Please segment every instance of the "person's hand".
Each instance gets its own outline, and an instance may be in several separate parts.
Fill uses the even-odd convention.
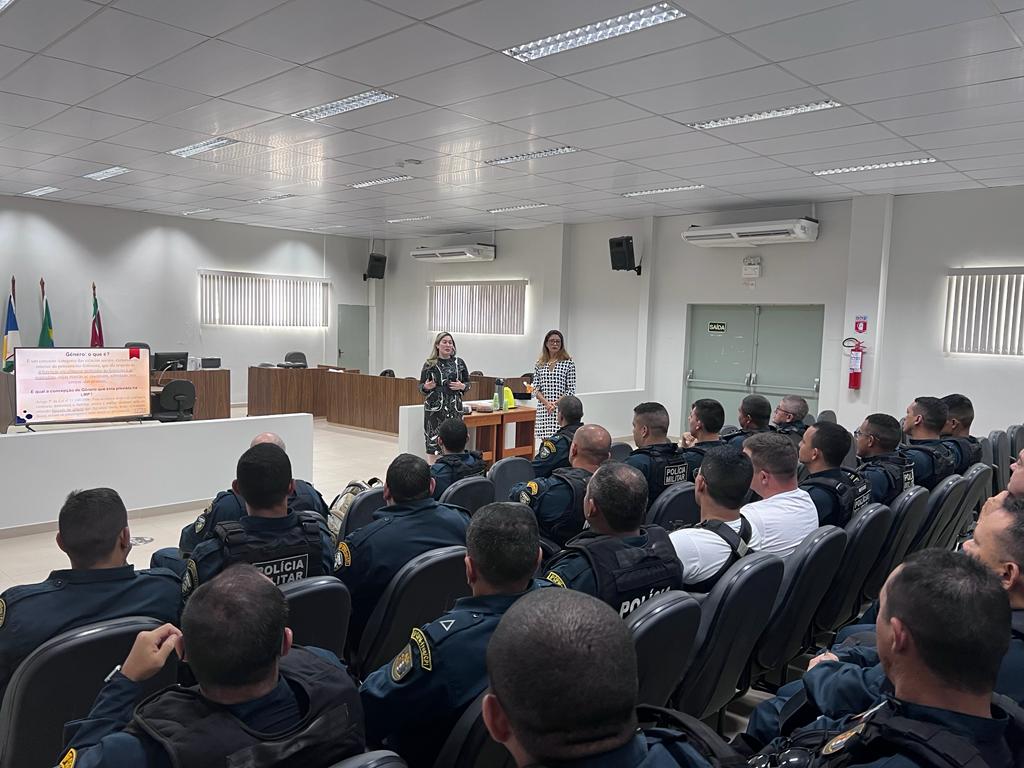
[[[808,664],[808,670],[812,669],[819,663],[827,661],[838,661],[838,657],[834,654],[830,652],[825,652],[811,659]]]
[[[430,391],[434,389],[437,385],[435,381],[431,378],[423,382],[423,387],[426,391]]]
[[[685,432],[681,437],[681,446],[685,448],[690,448],[695,445],[697,441],[695,437],[689,432]]]
[[[555,412],[557,406],[549,401],[545,401],[544,406],[547,413],[551,414]]]
[[[140,632],[136,639],[130,652],[121,669],[123,675],[134,682],[141,682],[151,678],[163,669],[166,661],[172,652],[179,649],[182,633],[178,628],[168,623],[154,630]]]
[[[1009,491],[1004,490],[998,494],[989,498],[983,506],[979,517],[991,511],[999,509],[1003,507],[1007,498],[1009,495]]]
[[[464,382],[458,381],[450,381],[448,384],[449,388],[454,391],[461,391],[465,390],[466,386]]]

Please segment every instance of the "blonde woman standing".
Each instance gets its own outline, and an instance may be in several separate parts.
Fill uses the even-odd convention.
[[[535,366],[533,382],[533,392],[537,399],[536,426],[536,438],[540,440],[546,439],[559,429],[556,406],[562,395],[576,395],[576,370],[574,361],[565,348],[563,333],[557,330],[550,330],[545,337],[542,352]]]
[[[435,338],[430,355],[425,362],[419,379],[421,392],[425,395],[424,412],[424,427],[425,449],[431,463],[438,452],[437,434],[440,424],[448,418],[462,418],[463,395],[471,386],[467,366],[456,354],[456,348],[452,335],[442,331]]]

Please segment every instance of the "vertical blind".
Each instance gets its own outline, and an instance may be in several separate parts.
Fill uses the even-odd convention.
[[[1018,268],[971,269],[954,270],[948,274],[944,342],[944,348],[947,353],[968,353],[1024,356],[1024,335],[1021,328],[1024,299],[1024,267]]]
[[[523,280],[497,281],[432,282],[428,284],[429,329],[436,332],[442,331],[506,335],[525,335],[525,310],[527,281]]]
[[[200,323],[206,325],[232,325],[270,327],[291,327],[322,328],[328,326],[330,302],[330,282],[323,278],[208,270],[199,270]]]

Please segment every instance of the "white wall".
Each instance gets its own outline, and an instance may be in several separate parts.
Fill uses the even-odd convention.
[[[12,273],[18,278],[18,317],[23,344],[35,345],[40,326],[39,278],[45,277],[57,346],[89,346],[91,311],[91,282],[96,281],[106,345],[116,347],[128,341],[147,341],[155,351],[188,351],[191,355],[222,357],[223,366],[232,369],[232,402],[246,401],[248,366],[263,361],[279,361],[290,350],[304,351],[311,364],[336,361],[336,312],[331,312],[331,326],[325,330],[266,330],[237,327],[199,327],[197,269],[205,268],[329,277],[333,284],[333,303],[366,304],[368,293],[362,278],[368,250],[366,240],[205,221],[56,202],[0,196],[0,293],[6,302],[6,279]]]

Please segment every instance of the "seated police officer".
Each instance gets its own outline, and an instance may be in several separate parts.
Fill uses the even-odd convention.
[[[383,489],[386,506],[374,512],[371,523],[355,531],[338,544],[335,559],[335,575],[345,583],[351,593],[352,611],[348,639],[350,648],[357,648],[364,628],[379,599],[396,573],[413,558],[433,549],[464,545],[469,516],[462,508],[441,504],[432,498],[433,481],[428,463],[422,458],[411,454],[400,454],[389,464]]]
[[[817,509],[819,524],[845,527],[852,517],[871,502],[871,487],[866,478],[853,471],[841,466],[851,447],[852,437],[843,426],[833,423],[824,422],[811,425],[806,429],[799,445],[798,453],[799,459],[810,473],[798,486],[808,492]]]
[[[977,438],[970,436],[970,430],[974,417],[974,409],[971,400],[962,394],[950,394],[940,399],[947,407],[947,420],[941,431],[942,441],[953,453],[956,459],[955,473],[962,475],[974,464],[981,461],[981,445]]]
[[[737,560],[760,546],[760,534],[741,513],[753,476],[753,467],[748,455],[731,446],[723,446],[708,451],[695,479],[695,499],[700,508],[701,521],[696,525],[671,531],[670,538],[683,568],[683,589],[690,592],[707,593]]]
[[[292,631],[287,628],[288,606],[280,590],[251,566],[241,565],[232,567],[196,591],[182,613],[181,631],[171,624],[139,634],[125,662],[112,673],[87,717],[65,725],[66,752],[60,766],[83,768],[99,766],[130,766],[134,768],[243,765],[258,768],[282,765],[323,766],[364,751],[362,707],[354,684],[336,656],[321,649],[292,646]],[[142,684],[160,671],[173,651],[187,661],[199,685],[189,688],[172,686],[140,703]]]
[[[485,475],[486,467],[481,454],[475,451],[465,451],[469,432],[461,418],[450,418],[442,422],[438,428],[437,441],[441,454],[431,466],[431,475],[434,481],[433,498],[439,499],[443,493],[452,483],[468,477]]]
[[[116,491],[106,487],[71,492],[59,512],[57,546],[69,557],[71,569],[53,571],[42,583],[10,587],[0,595],[0,699],[11,676],[21,661],[44,642],[63,632],[96,622],[131,616],[149,616],[165,622],[176,622],[180,607],[180,581],[176,574],[164,569],[136,571],[126,560],[132,546],[126,508]]]
[[[914,485],[914,463],[899,450],[902,430],[898,421],[888,414],[876,413],[869,415],[853,433],[857,457],[860,462],[856,470],[867,479],[871,489],[871,501],[888,505],[901,493]]]
[[[808,428],[804,421],[809,411],[807,401],[802,397],[794,395],[785,395],[773,411],[772,422],[776,431],[787,435],[794,439],[801,437]]]
[[[635,468],[622,462],[607,462],[598,468],[588,482],[583,513],[590,527],[568,542],[564,551],[551,561],[545,578],[558,586],[584,592],[603,600],[624,618],[649,598],[664,591],[682,588],[682,570],[667,532],[658,525],[643,525],[646,509],[647,487],[643,475]]]
[[[513,484],[508,499],[529,505],[537,517],[541,535],[562,546],[570,539],[582,531],[584,527],[583,505],[587,482],[595,470],[609,458],[611,438],[607,430],[598,425],[590,424],[579,428],[574,435],[570,450],[570,468],[554,470],[551,477]]]
[[[491,637],[486,656],[490,685],[482,707],[483,720],[492,738],[506,747],[519,767],[547,765],[574,768],[705,768],[709,763],[686,740],[673,738],[673,732],[646,733],[639,731],[635,709],[638,691],[636,650],[626,625],[606,603],[574,590],[540,589],[524,596],[508,610]]]
[[[289,458],[281,448],[272,443],[259,443],[246,451],[239,459],[232,488],[246,503],[247,514],[238,520],[218,523],[214,530],[214,538],[200,543],[188,561],[182,581],[182,594],[185,599],[201,584],[205,583],[229,566],[238,563],[251,563],[278,585],[313,576],[330,575],[335,564],[334,542],[323,518],[315,512],[296,512],[288,508],[287,498],[294,486]]]
[[[582,424],[583,406],[579,398],[572,395],[565,395],[557,402],[557,413],[559,428],[551,437],[543,441],[532,463],[536,477],[549,477],[554,470],[569,467],[569,449],[576,431]]]
[[[783,737],[772,742],[751,765],[812,765],[812,761],[792,762],[810,753],[814,765],[907,767],[984,765],[990,768],[1011,768],[1024,762],[1024,713],[1005,699],[993,699],[993,690],[1008,643],[1011,627],[1009,602],[995,575],[980,562],[956,553],[931,548],[914,554],[892,572],[882,589],[877,623],[877,650],[886,679],[891,680],[892,696],[882,696],[861,714],[835,718],[824,716],[790,733],[787,719],[782,724]]]
[[[685,454],[676,443],[668,438],[669,420],[668,411],[661,403],[646,402],[636,405],[632,422],[633,440],[638,447],[624,461],[642,472],[647,482],[648,490],[648,508],[669,485],[689,480],[690,473]]]
[[[399,752],[412,768],[432,766],[446,738],[465,708],[487,687],[485,648],[501,617],[518,598],[535,585],[534,575],[540,563],[539,535],[535,517],[528,507],[517,503],[503,502],[484,505],[472,517],[466,533],[466,576],[473,596],[458,599],[452,609],[435,621],[412,631],[411,642],[389,663],[369,675],[360,690],[368,725],[367,742]]]
[[[689,468],[691,477],[695,477],[707,450],[726,444],[720,438],[720,431],[724,425],[725,414],[722,405],[714,399],[703,398],[695,401],[691,407],[688,424],[689,430],[681,436],[680,444]]]
[[[947,405],[937,398],[931,397],[917,397],[907,408],[903,431],[909,438],[909,444],[903,447],[903,452],[914,463],[915,483],[931,490],[947,477],[955,472],[956,458],[950,448],[943,444],[941,437],[941,431],[946,424],[948,413]]]
[[[738,416],[739,430],[723,437],[728,444],[741,449],[744,440],[751,435],[770,431],[770,421],[773,411],[770,403],[763,395],[753,394],[744,397],[738,409]]]

